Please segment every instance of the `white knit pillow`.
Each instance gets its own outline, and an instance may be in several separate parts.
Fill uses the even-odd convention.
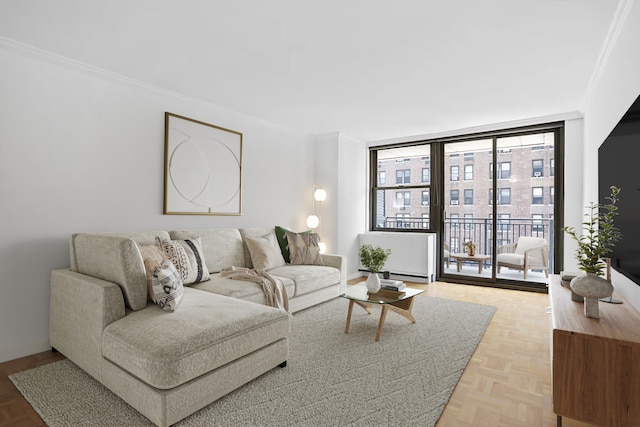
[[[153,272],[152,279],[153,298],[158,305],[165,311],[172,312],[176,309],[183,296],[184,290],[182,281],[178,272],[173,264],[170,260],[165,260],[160,267],[156,268]]]

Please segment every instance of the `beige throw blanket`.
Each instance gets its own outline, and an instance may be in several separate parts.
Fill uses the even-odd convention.
[[[288,313],[288,297],[284,288],[282,281],[269,274],[263,270],[250,269],[243,267],[232,267],[224,268],[220,273],[222,277],[227,277],[233,279],[251,281],[257,283],[261,286],[267,300],[268,305],[278,308]]]

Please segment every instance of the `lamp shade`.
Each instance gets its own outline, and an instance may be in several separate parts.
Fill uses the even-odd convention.
[[[327,192],[323,189],[321,188],[317,188],[314,193],[314,197],[316,201],[321,202],[325,201],[327,196]]]
[[[306,223],[308,227],[313,229],[318,227],[319,224],[319,220],[318,216],[314,215],[307,216]]]

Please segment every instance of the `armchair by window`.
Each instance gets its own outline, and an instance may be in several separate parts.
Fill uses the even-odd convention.
[[[528,270],[543,270],[547,278],[548,276],[548,257],[549,247],[545,238],[521,236],[516,243],[500,246],[496,257],[498,273],[500,273],[502,267],[506,267],[524,272],[524,279],[526,279]]]

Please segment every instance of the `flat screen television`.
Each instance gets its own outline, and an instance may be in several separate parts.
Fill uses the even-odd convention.
[[[615,185],[621,189],[620,198],[618,204],[618,216],[614,219],[614,223],[619,229],[623,237],[615,246],[613,252],[609,255],[612,261],[612,267],[640,286],[640,95],[598,149],[598,179],[599,203],[603,204],[607,203],[605,197],[610,195],[610,186]]]

